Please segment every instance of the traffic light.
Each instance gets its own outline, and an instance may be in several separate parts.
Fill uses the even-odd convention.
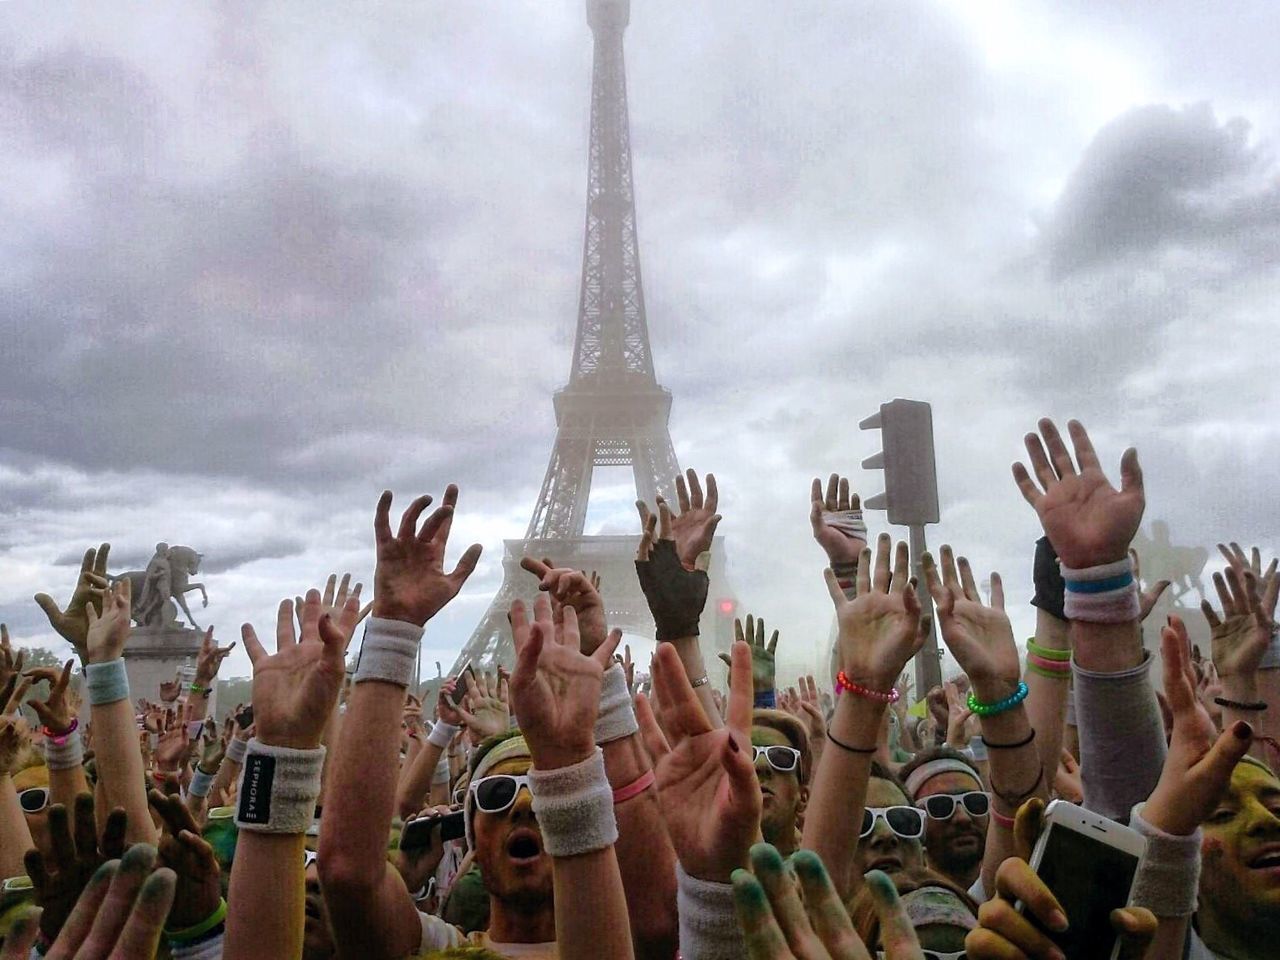
[[[867,469],[883,469],[885,473],[885,492],[862,502],[865,508],[887,510],[889,523],[916,527],[939,522],[939,511],[931,413],[928,402],[895,399],[880,406],[880,411],[859,423],[861,430],[881,429],[883,450],[864,460],[861,465]]]
[[[717,601],[715,615],[715,634],[714,641],[717,652],[729,653],[734,639],[734,623],[737,612],[737,600],[732,598],[722,598]]]

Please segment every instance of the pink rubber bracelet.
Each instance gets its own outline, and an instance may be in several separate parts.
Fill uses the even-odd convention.
[[[619,804],[639,795],[653,785],[656,779],[654,772],[651,768],[630,784],[618,789],[613,792],[613,804]]]
[[[1033,654],[1027,654],[1027,663],[1035,665],[1049,672],[1066,676],[1071,674],[1071,665],[1069,661],[1056,661]]]

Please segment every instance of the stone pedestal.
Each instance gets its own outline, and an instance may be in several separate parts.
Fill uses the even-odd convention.
[[[194,677],[196,661],[204,635],[202,631],[176,626],[167,628],[149,627],[134,627],[124,653],[132,700],[143,698],[156,702],[160,701],[160,684],[174,679],[181,669],[185,682],[189,683]]]

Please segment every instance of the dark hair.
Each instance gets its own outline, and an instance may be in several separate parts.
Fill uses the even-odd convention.
[[[981,787],[982,778],[972,758],[965,754],[949,746],[943,745],[923,750],[917,753],[899,769],[899,775],[904,783],[909,779],[913,771],[925,764],[934,760],[943,759],[957,760],[966,765],[972,772],[973,776]],[[916,798],[904,789],[904,793],[913,804]]]
[[[905,786],[901,779],[885,766],[873,759],[870,764],[870,770],[869,774],[870,778],[882,779],[889,782],[901,791],[904,797],[908,797]]]

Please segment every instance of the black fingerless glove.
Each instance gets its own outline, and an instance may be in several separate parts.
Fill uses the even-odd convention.
[[[656,638],[659,643],[699,634],[699,620],[707,599],[709,588],[709,575],[703,570],[687,570],[681,563],[677,554],[674,540],[657,540],[647,561],[637,560],[635,564],[639,581],[656,625]]]
[[[1067,620],[1064,608],[1064,599],[1065,585],[1060,569],[1057,554],[1046,535],[1037,540],[1033,574],[1035,590],[1032,605],[1043,610],[1061,620]]]

